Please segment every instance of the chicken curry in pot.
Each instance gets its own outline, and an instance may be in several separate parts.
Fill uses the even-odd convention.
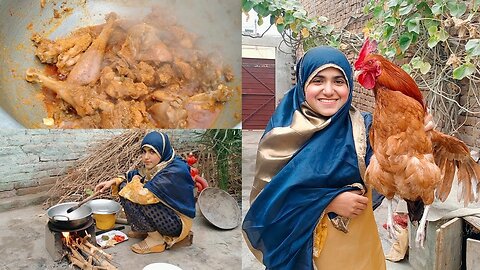
[[[210,128],[218,116],[224,103],[229,100],[237,89],[228,85],[235,79],[230,67],[221,65],[219,59],[198,49],[195,36],[166,15],[158,11],[154,11],[140,21],[121,19],[114,12],[107,15],[105,24],[81,28],[74,31],[66,37],[51,40],[36,34],[31,37],[36,47],[35,55],[47,67],[43,70],[29,68],[26,72],[26,81],[43,85],[43,100],[47,108],[49,126],[61,128]]]

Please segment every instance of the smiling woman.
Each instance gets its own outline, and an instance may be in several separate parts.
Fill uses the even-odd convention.
[[[309,84],[306,86],[305,91],[306,101],[312,108],[315,111],[321,115],[326,116],[331,116],[334,114],[347,102],[349,93],[349,87],[344,74],[338,67],[330,66],[332,67],[321,67],[316,75],[311,79]]]

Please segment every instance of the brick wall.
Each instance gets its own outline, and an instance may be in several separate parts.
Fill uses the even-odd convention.
[[[125,131],[119,130],[61,130],[39,129],[35,130],[27,129],[12,129],[10,130],[0,130],[0,176],[0,199],[10,197],[36,193],[48,190],[54,184],[57,177],[62,175],[66,172],[68,167],[72,166],[78,159],[88,154],[87,148],[94,143],[107,139],[120,134]],[[170,130],[166,132],[171,139],[173,146],[178,145],[184,145],[193,141],[195,137],[193,133],[202,131],[188,130]]]
[[[364,24],[370,17],[363,14],[363,7],[369,0],[349,0],[345,1],[339,0],[300,0],[300,1],[310,16],[325,16],[329,18],[329,23],[333,25],[338,29],[343,27],[348,30],[353,32],[360,33],[364,26]],[[468,114],[462,113],[456,116],[458,123],[465,123],[462,127],[453,134],[455,136],[462,140],[469,146],[471,150],[480,151],[480,114]],[[373,112],[374,100],[372,92],[364,89],[360,87],[356,84],[353,97],[353,105],[363,111]],[[459,101],[460,105],[470,101],[472,105],[479,102],[476,100],[466,101],[466,94],[469,90],[466,87],[462,89]],[[353,58],[357,56],[348,55],[349,60],[353,63]],[[472,109],[478,112],[480,109],[479,107]],[[439,123],[440,127],[444,123]],[[434,114],[434,120],[436,120]]]

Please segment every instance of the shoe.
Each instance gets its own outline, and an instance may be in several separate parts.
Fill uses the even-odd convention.
[[[136,253],[141,254],[156,253],[160,253],[166,250],[167,244],[165,243],[160,244],[155,246],[149,247],[145,240],[143,240],[131,246],[131,250]]]

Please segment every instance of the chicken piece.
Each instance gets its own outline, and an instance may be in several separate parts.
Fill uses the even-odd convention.
[[[80,58],[81,54],[89,47],[92,42],[92,36],[88,33],[83,33],[82,35],[76,36],[74,46],[63,52],[58,55],[57,61],[56,65],[58,69],[58,73],[66,76],[69,74]]]
[[[187,128],[197,128],[202,129],[211,128],[218,117],[221,111],[219,106],[215,107],[211,107],[207,109],[200,104],[190,103],[185,106],[187,113]]]
[[[193,67],[184,61],[180,59],[176,58],[173,63],[178,76],[187,80],[195,80],[194,75],[195,75],[195,71]]]
[[[177,25],[174,25],[169,28],[170,32],[169,30],[170,36],[171,34],[174,39],[174,43],[178,43],[181,47],[189,49],[193,49],[194,46],[197,38],[198,38],[195,34],[188,32],[187,32],[185,28]]]
[[[148,110],[151,117],[154,120],[158,127],[163,128],[185,128],[187,124],[187,111],[183,107],[183,103],[178,103],[180,102],[176,101],[170,101],[158,102],[152,105]]]
[[[171,62],[173,58],[168,48],[157,36],[157,30],[152,26],[145,23],[141,23],[133,26],[129,29],[127,34],[128,36],[126,42],[130,44],[124,44],[125,47],[130,49],[132,54],[137,61]]]
[[[120,77],[116,77],[116,76],[111,67],[105,67],[102,71],[100,79],[100,86],[105,92],[109,96],[118,99],[138,99],[142,96],[147,95],[149,91],[146,85],[142,82],[138,83],[134,83],[132,79],[128,78]]]
[[[26,81],[34,83],[39,83],[43,86],[53,91],[62,99],[73,107],[79,116],[92,115],[96,109],[105,110],[110,110],[113,108],[113,104],[99,98],[97,96],[90,88],[55,80],[54,79],[44,75],[37,70],[31,68],[26,71]]]
[[[136,67],[138,68],[134,70],[134,71],[136,78],[136,80],[143,83],[148,86],[154,86],[156,81],[155,75],[156,75],[155,69],[153,67],[142,61]]]
[[[115,25],[116,17],[117,17],[115,13],[110,13],[107,17],[107,22],[103,28],[99,36],[95,39],[87,50],[81,55],[76,64],[68,75],[67,80],[70,83],[82,85],[85,85],[96,82],[99,78],[106,47],[107,43]]]
[[[173,90],[175,89],[167,89],[163,90],[159,90],[155,91],[151,94],[151,98],[156,101],[169,101],[167,102],[177,101],[177,103],[183,103],[183,99]]]
[[[171,84],[175,81],[175,73],[171,65],[169,64],[164,64],[157,69],[156,83],[161,86],[164,87]]]
[[[208,92],[198,94],[193,96],[188,99],[189,102],[200,104],[203,104],[203,106],[211,107],[215,105],[216,103],[221,102],[225,102],[229,100],[233,93],[233,90],[226,86],[227,85],[219,84],[216,90]]]
[[[147,114],[145,105],[143,102],[133,101],[122,101],[117,102],[112,110],[106,111],[101,112],[101,124],[102,128],[107,128],[111,129],[116,128],[137,128],[142,127],[145,118]]]
[[[59,56],[63,64],[59,66],[64,66],[69,59],[74,58],[79,54],[87,49],[92,42],[92,38],[90,34],[87,29],[83,28],[70,34],[68,37],[59,39],[53,41],[42,37],[38,34],[34,34],[31,39],[35,42],[36,49],[35,54],[39,59],[43,63],[52,64],[56,64],[59,60]]]

